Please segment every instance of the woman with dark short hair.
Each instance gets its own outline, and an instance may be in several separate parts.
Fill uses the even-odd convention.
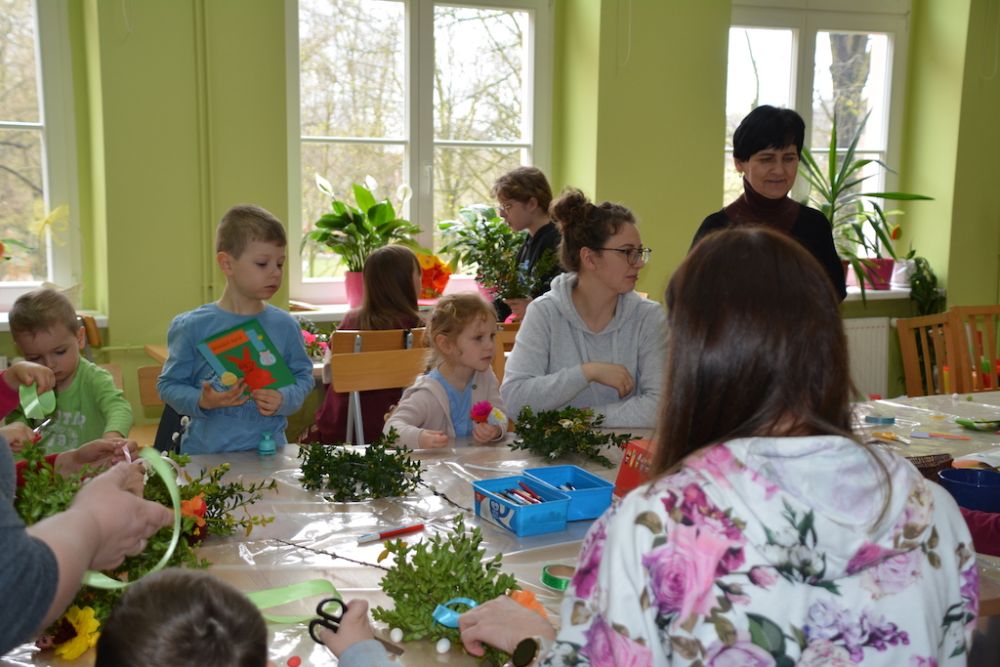
[[[834,246],[831,224],[820,211],[800,204],[787,196],[795,183],[804,140],[805,126],[803,119],[793,110],[764,105],[756,108],[741,121],[733,136],[733,159],[736,170],[743,175],[744,194],[723,209],[705,218],[695,235],[693,244],[712,231],[740,225],[761,224],[789,235],[797,241],[821,263],[841,301],[846,295],[844,268]]]

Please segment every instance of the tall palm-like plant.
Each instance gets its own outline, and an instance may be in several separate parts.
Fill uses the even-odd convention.
[[[887,210],[879,204],[880,200],[904,201],[929,200],[933,198],[923,195],[892,191],[872,192],[862,190],[861,185],[875,174],[863,175],[864,169],[873,163],[889,170],[881,160],[856,157],[857,147],[870,114],[870,111],[857,127],[846,151],[842,154],[838,151],[836,115],[833,120],[825,170],[821,168],[808,148],[803,148],[800,173],[811,186],[809,201],[823,213],[832,227],[839,254],[852,265],[857,276],[863,277],[874,265],[870,258],[881,258],[885,255],[897,260],[893,241],[900,235],[899,225],[890,225],[889,218],[902,213],[898,210]],[[864,279],[858,279],[864,297]]]

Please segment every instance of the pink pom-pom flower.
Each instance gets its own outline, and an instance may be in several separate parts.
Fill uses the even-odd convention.
[[[488,420],[493,408],[492,404],[488,401],[481,401],[473,405],[470,412],[470,417],[473,422],[480,423],[486,423]]]

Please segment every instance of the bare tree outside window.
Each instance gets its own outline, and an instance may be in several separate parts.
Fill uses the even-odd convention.
[[[45,215],[43,143],[44,128],[39,99],[39,70],[36,56],[37,38],[33,0],[0,0],[0,84],[0,238],[13,239],[34,247],[39,242],[31,233],[32,223]],[[35,252],[6,248],[11,261],[0,262],[0,282],[25,281],[40,281],[47,277],[46,254],[43,249]]]

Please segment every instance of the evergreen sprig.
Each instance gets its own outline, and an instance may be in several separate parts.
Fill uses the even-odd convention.
[[[372,444],[360,451],[347,447],[314,443],[310,445],[301,445],[299,449],[300,467],[302,474],[301,482],[305,489],[322,490],[335,501],[342,502],[388,497],[404,496],[414,490],[421,481],[421,463],[411,458],[408,450],[391,448],[398,439],[398,434],[393,428],[388,435],[382,435]]]
[[[450,639],[452,645],[461,644],[459,631],[436,623],[432,615],[437,605],[456,597],[470,598],[480,604],[519,587],[514,577],[501,571],[502,555],[498,553],[492,559],[485,559],[485,549],[481,548],[483,537],[478,526],[467,532],[463,518],[460,513],[455,519],[453,532],[440,533],[412,545],[400,540],[387,542],[379,561],[390,555],[394,556],[393,566],[381,581],[381,589],[393,600],[394,608],[376,607],[373,612],[373,617],[403,631],[405,641]],[[509,655],[491,648],[484,657],[497,665],[505,664]]]
[[[591,408],[566,407],[561,410],[542,411],[536,414],[526,405],[518,416],[515,428],[518,438],[510,445],[513,450],[524,449],[550,460],[554,460],[573,455],[579,455],[610,468],[614,464],[599,451],[606,446],[613,446],[621,449],[634,437],[630,434],[617,434],[599,431],[604,420],[604,415],[596,415]]]

